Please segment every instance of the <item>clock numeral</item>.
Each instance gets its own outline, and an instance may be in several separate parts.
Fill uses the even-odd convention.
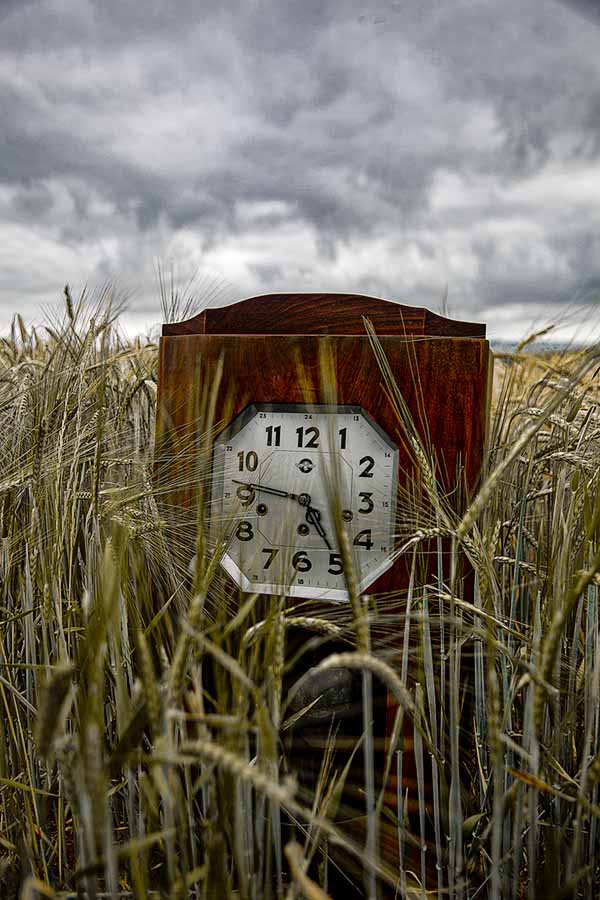
[[[360,416],[358,415],[353,415],[353,421],[358,421],[360,420]]]
[[[310,426],[306,428],[300,426],[296,431],[298,438],[298,448],[315,449],[319,448],[319,442],[320,432],[318,428],[314,426]]]
[[[276,557],[279,552],[279,549],[273,548],[263,548],[262,553],[267,554],[267,558],[263,566],[264,569],[269,569]]]
[[[258,465],[258,454],[254,451],[250,451],[245,454],[243,450],[237,453],[238,458],[239,468],[240,472],[244,471],[244,468],[251,472],[255,471]]]
[[[279,447],[281,443],[281,425],[275,426],[266,426],[266,432],[267,446],[274,446]]]
[[[244,542],[249,541],[254,537],[254,533],[252,525],[250,521],[244,520],[238,524],[235,534],[239,540]]]
[[[243,485],[241,485],[237,488],[236,495],[240,502],[244,507],[251,505],[254,500],[256,495],[254,489]]]
[[[339,428],[340,444],[340,449],[344,450],[347,446],[347,428],[345,427],[340,429]]]
[[[370,529],[366,529],[359,532],[354,538],[353,545],[369,550],[373,549],[374,543],[372,540],[372,533]]]
[[[375,463],[373,457],[367,455],[360,459],[360,466],[364,465],[364,469],[359,472],[359,477],[366,477],[370,478],[373,477],[372,473]]]
[[[374,508],[374,504],[371,498],[373,496],[372,492],[360,492],[359,496],[363,501],[363,506],[358,507],[358,512],[362,514],[368,514],[372,512]]]
[[[310,571],[312,568],[312,564],[305,550],[301,550],[294,554],[292,560],[292,564],[295,570],[302,573]]]
[[[341,555],[336,553],[330,553],[329,558],[329,564],[328,573],[333,575],[337,575],[342,574],[343,570],[343,564]]]

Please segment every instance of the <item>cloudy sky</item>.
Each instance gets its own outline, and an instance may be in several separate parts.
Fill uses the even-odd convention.
[[[455,317],[487,321],[493,338],[521,337],[529,327],[560,319],[581,301],[600,307],[600,17],[594,0],[159,0],[0,0],[0,331],[18,310],[30,321],[41,321],[41,309],[56,301],[66,281],[76,290],[114,280],[130,295],[126,327],[141,331],[160,321],[156,266],[172,267],[180,283],[197,273],[199,293],[221,284],[217,302],[280,290],[356,291],[440,309],[446,289],[448,310]]]

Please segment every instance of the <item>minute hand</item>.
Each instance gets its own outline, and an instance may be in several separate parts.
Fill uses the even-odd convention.
[[[246,482],[234,479],[232,479],[233,483],[265,493],[286,498],[297,499],[297,495],[293,493],[255,483]]]

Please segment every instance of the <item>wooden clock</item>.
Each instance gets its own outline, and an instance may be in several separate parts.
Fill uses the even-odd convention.
[[[460,471],[468,493],[474,489],[480,476],[486,439],[491,358],[484,325],[449,320],[430,311],[365,296],[311,293],[258,296],[224,308],[209,309],[188,321],[163,325],[160,349],[157,445],[161,481],[171,485],[167,499],[173,526],[185,518],[192,522],[199,489],[189,454],[176,452],[177,446],[194,440],[199,396],[207,397],[219,371],[224,375],[214,403],[215,436],[210,484],[203,489],[216,528],[227,526],[233,536],[221,561],[225,577],[238,591],[290,596],[292,603],[311,598],[338,606],[349,599],[330,503],[333,485],[354,557],[361,590],[375,598],[403,594],[408,576],[404,560],[394,555],[399,488],[418,477],[418,467],[407,448],[365,330],[364,316],[371,322],[423,440],[436,457],[441,487],[452,488]],[[323,402],[318,365],[325,341],[333,354],[337,395],[335,404]]]

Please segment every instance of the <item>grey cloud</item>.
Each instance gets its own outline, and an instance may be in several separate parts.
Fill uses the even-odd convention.
[[[561,296],[580,279],[594,280],[600,272],[593,202],[575,204],[571,221],[540,200],[510,191],[552,167],[592,166],[600,162],[599,30],[586,27],[586,0],[524,4],[519,0],[427,0],[282,3],[276,0],[254,7],[232,0],[219,4],[149,2],[142,7],[110,1],[46,0],[19,6],[0,3],[0,114],[4,123],[0,144],[0,207],[6,226],[51,232],[65,248],[65,261],[93,246],[92,276],[135,275],[139,257],[146,291],[148,262],[177,242],[218,259],[221,248],[251,245],[245,269],[249,284],[267,289],[285,287],[285,274],[295,270],[302,285],[314,278],[339,288],[345,246],[415,246],[410,290],[424,303],[448,277],[463,279],[456,289],[468,311],[520,297],[523,306],[553,285]],[[506,267],[512,258],[494,221],[515,217],[534,222],[539,259],[554,251],[563,262],[563,275]],[[314,257],[303,244],[304,260],[256,258],[255,239],[267,241],[270,231],[279,241],[280,252],[300,256],[281,234],[314,235]],[[400,288],[383,261],[381,274],[353,269],[348,288],[395,295]],[[458,195],[433,204],[441,172],[455,176]],[[239,213],[262,204],[280,204],[263,212]],[[477,197],[476,179],[490,183]],[[463,256],[471,268],[460,270]]]
[[[284,273],[281,267],[276,265],[252,265],[251,269],[260,279],[267,286],[280,283],[285,278]]]
[[[600,10],[595,0],[559,0],[567,6],[583,15],[591,21],[600,22]]]

